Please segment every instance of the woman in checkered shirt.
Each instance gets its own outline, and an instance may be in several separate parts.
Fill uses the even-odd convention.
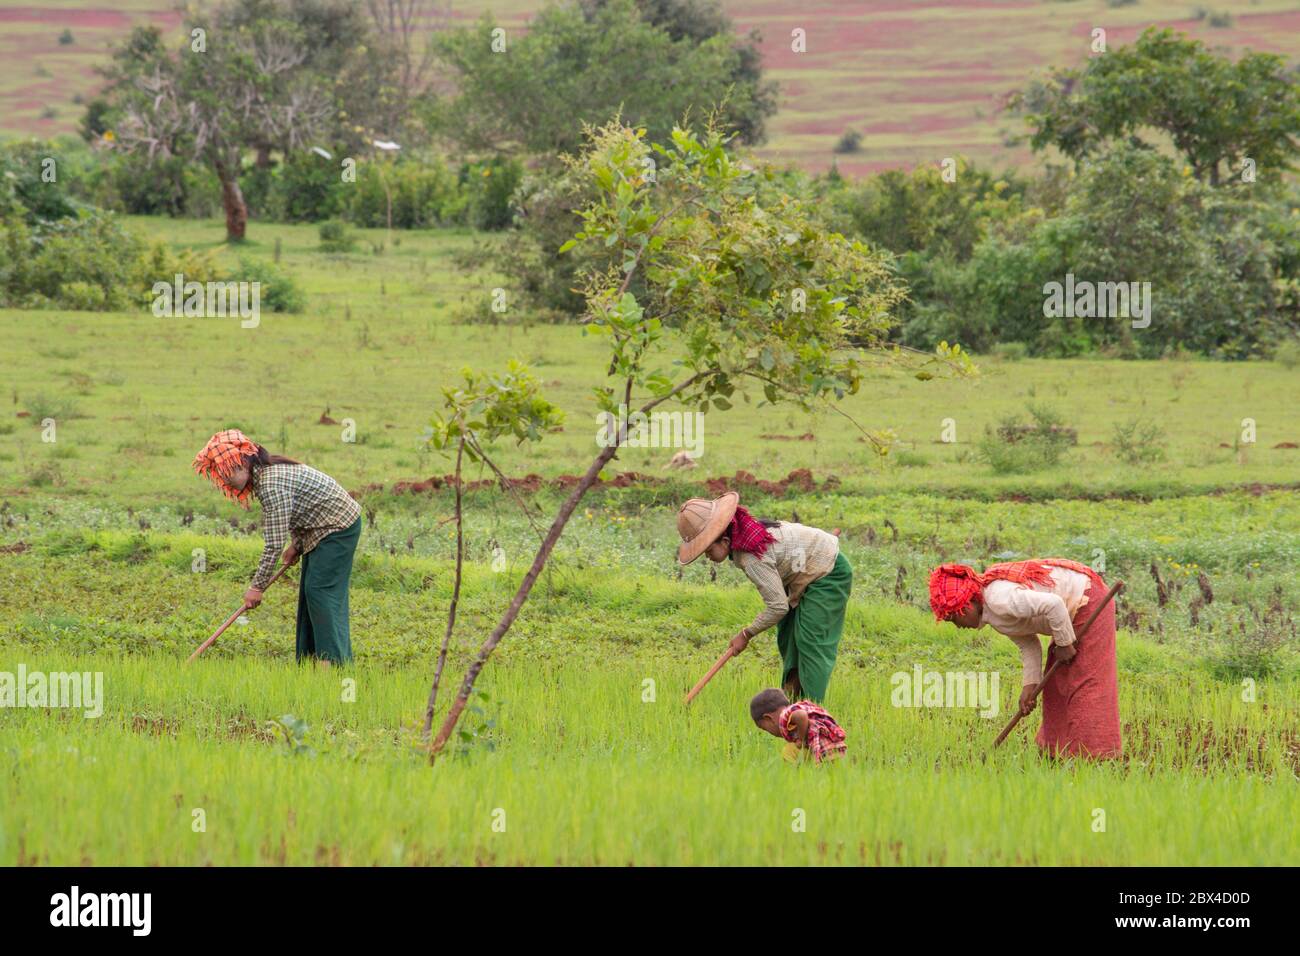
[[[193,462],[196,472],[208,476],[226,495],[248,509],[248,497],[256,495],[262,507],[262,529],[266,545],[244,599],[249,608],[258,606],[279,560],[288,566],[302,560],[297,615],[297,659],[313,658],[322,663],[345,664],[352,660],[349,621],[349,583],[354,556],[361,529],[360,506],[333,478],[296,460],[270,453],[235,428],[214,435]]]

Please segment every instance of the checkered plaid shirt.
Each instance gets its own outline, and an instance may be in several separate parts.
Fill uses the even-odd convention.
[[[778,727],[782,737],[788,741],[797,742],[797,730],[792,716],[799,711],[807,713],[809,719],[806,746],[816,763],[843,756],[847,749],[845,732],[823,708],[807,700],[794,703],[782,709],[777,717]]]
[[[327,534],[349,528],[360,515],[360,506],[333,478],[307,465],[274,464],[256,468],[252,480],[253,490],[262,506],[262,528],[265,546],[252,582],[254,588],[263,589],[274,574],[280,556],[290,535],[301,554],[310,553]]]

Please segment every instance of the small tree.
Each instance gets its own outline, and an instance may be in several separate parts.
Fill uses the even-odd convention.
[[[786,196],[761,207],[754,197],[758,180],[768,174],[728,155],[725,137],[711,121],[703,136],[675,127],[669,146],[647,144],[644,132],[616,121],[587,132],[588,142],[581,154],[567,161],[571,174],[594,183],[598,196],[582,210],[583,228],[560,252],[586,242],[616,252],[613,266],[587,274],[582,288],[587,307],[588,333],[603,336],[611,346],[608,373],[618,384],[595,388],[599,408],[611,413],[637,406],[644,415],[670,399],[703,411],[729,409],[736,398],[762,406],[787,401],[806,407],[857,392],[867,357],[891,366],[907,362],[905,353],[886,344],[892,309],[905,295],[885,258],[838,234],[827,234],[799,203]],[[627,416],[565,498],[510,604],[467,668],[456,698],[430,747],[431,761],[445,745],[470,698],[479,673],[517,617],[574,510],[627,438]],[[925,361],[964,365],[967,358],[953,348]],[[630,291],[636,278],[647,288],[641,299]]]
[[[562,412],[540,396],[537,382],[524,365],[511,361],[504,375],[490,376],[463,369],[464,385],[443,389],[445,412],[434,415],[427,440],[436,448],[445,452],[455,447],[454,496],[455,503],[456,551],[454,579],[446,626],[426,708],[423,732],[426,738],[430,731],[439,688],[454,627],[461,586],[464,554],[462,465],[465,458],[486,464],[501,481],[504,492],[513,493],[508,481],[484,451],[483,445],[511,436],[519,443],[539,440],[544,432],[562,423]]]

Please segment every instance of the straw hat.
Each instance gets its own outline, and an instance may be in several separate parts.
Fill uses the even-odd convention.
[[[677,527],[683,542],[678,551],[678,561],[684,565],[691,563],[721,536],[731,522],[739,503],[739,495],[735,492],[728,492],[716,499],[694,498],[687,500],[678,512]]]

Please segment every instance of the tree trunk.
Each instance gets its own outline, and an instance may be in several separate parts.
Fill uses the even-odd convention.
[[[595,482],[600,472],[615,454],[624,436],[620,434],[620,441],[606,447],[593,462],[561,507],[508,609],[484,643],[467,671],[457,696],[451,708],[430,748],[431,764],[449,739],[471,695],[477,677],[488,659],[521,610],[563,530],[580,500]]]
[[[239,185],[237,174],[233,172],[224,164],[219,164],[216,169],[222,188],[222,197],[226,220],[227,242],[241,242],[245,239],[248,210]]]
[[[430,747],[430,761],[431,765],[447,742],[468,702],[478,675],[497,645],[513,624],[578,503],[598,478],[600,473],[627,440],[628,426],[625,422],[619,429],[616,440],[602,450],[562,505],[508,609],[484,643],[466,673],[456,699]],[[696,373],[677,385],[669,392],[651,400],[639,409],[640,414],[647,414],[655,408],[713,373]],[[630,406],[633,382],[629,377],[623,403]],[[634,273],[630,270],[621,290],[625,292]]]
[[[449,609],[447,623],[426,708],[425,718],[421,735],[427,739],[430,731],[441,679],[445,664],[451,637],[453,633],[462,580],[464,548],[463,543],[463,517],[461,476],[465,439],[462,435],[457,447],[455,474],[455,515],[457,539],[454,584]]]

